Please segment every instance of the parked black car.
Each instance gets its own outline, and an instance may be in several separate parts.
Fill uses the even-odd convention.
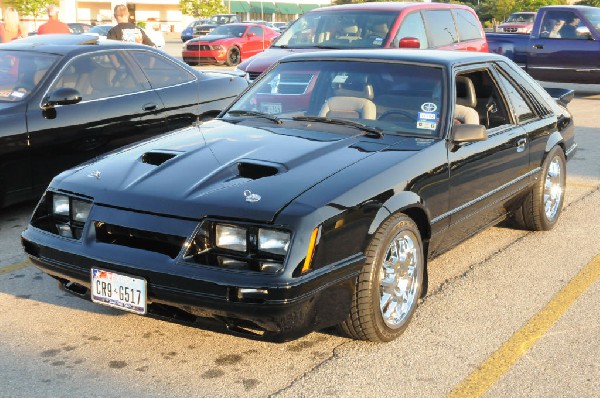
[[[225,73],[202,73],[161,52],[149,47],[112,41],[98,41],[97,36],[79,35],[39,35],[0,45],[0,192],[0,208],[24,200],[40,197],[51,178],[61,171],[115,148],[179,127],[187,126],[201,118],[216,116],[248,83],[241,77]]]
[[[191,323],[211,317],[235,331],[274,340],[292,339],[319,328],[338,324],[352,338],[387,342],[397,337],[407,326],[425,289],[427,261],[481,230],[510,216],[521,227],[536,230],[551,230],[560,216],[565,190],[566,162],[575,152],[573,119],[565,107],[573,91],[561,90],[560,104],[510,60],[496,54],[407,50],[370,50],[301,54],[285,58],[239,97],[219,118],[101,158],[56,176],[37,208],[21,240],[33,263],[59,280],[64,288],[93,301],[136,313],[166,316]]]

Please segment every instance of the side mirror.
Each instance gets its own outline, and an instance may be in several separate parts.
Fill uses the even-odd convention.
[[[399,44],[399,48],[420,48],[420,43],[419,39],[412,37],[405,37],[400,40]]]
[[[252,32],[249,32],[247,35],[248,39],[249,38],[256,36],[256,33]]]
[[[486,140],[488,136],[486,128],[482,125],[468,124],[460,124],[456,125],[452,125],[451,134],[452,152],[456,150],[460,144],[472,142],[477,142]]]
[[[76,90],[72,88],[63,88],[59,88],[48,95],[42,104],[42,108],[45,109],[51,108],[57,105],[70,105],[79,103],[82,99],[81,94]]]

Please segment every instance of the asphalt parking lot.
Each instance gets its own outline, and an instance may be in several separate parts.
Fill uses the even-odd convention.
[[[578,87],[579,93],[569,107],[575,116],[578,153],[568,164],[567,192],[564,211],[556,228],[546,233],[514,230],[502,225],[489,229],[429,263],[430,290],[405,334],[389,344],[373,344],[348,340],[333,330],[318,331],[293,342],[278,344],[262,342],[203,329],[197,329],[125,313],[76,298],[59,290],[55,281],[28,263],[18,241],[35,204],[27,203],[0,210],[0,397],[65,396],[107,397],[126,396],[169,397],[198,396],[223,397],[391,397],[476,397],[594,397],[600,394],[600,235],[597,231],[600,220],[600,87]],[[182,44],[171,37],[166,51],[176,56]]]

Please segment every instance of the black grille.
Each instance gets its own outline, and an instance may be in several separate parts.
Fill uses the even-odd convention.
[[[96,236],[96,240],[99,242],[118,245],[160,253],[168,256],[172,258],[176,258],[187,238],[149,231],[145,231],[101,222],[95,222]]]

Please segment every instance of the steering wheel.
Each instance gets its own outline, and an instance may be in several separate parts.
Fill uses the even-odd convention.
[[[379,116],[378,120],[384,120],[384,119],[394,115],[399,115],[407,119],[411,122],[416,122],[417,118],[411,113],[407,111],[399,109],[394,109],[396,110],[390,110],[386,111]]]

